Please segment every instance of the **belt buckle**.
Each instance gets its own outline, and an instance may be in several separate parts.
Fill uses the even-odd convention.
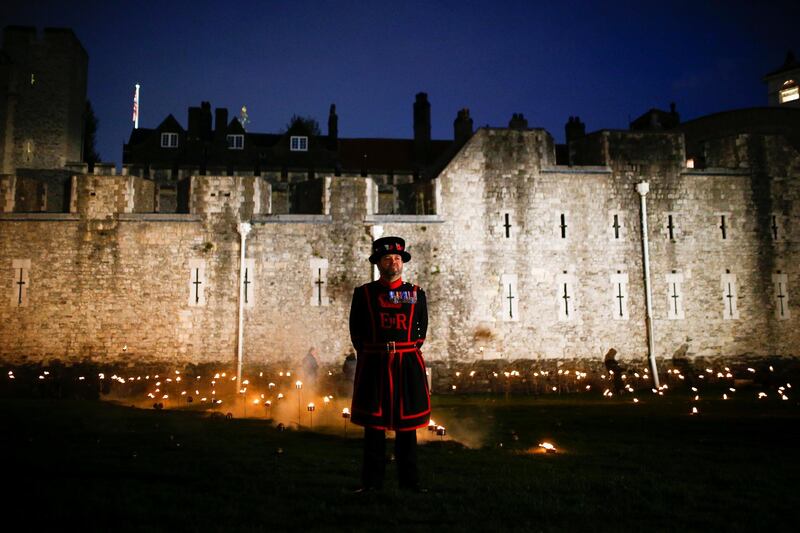
[[[394,353],[396,350],[396,345],[395,341],[390,341],[386,343],[387,352],[392,353]]]

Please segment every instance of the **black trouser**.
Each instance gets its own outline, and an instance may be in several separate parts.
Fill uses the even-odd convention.
[[[385,431],[366,427],[364,434],[364,453],[362,475],[362,483],[364,487],[381,488],[384,480],[386,457],[386,440]],[[395,432],[395,457],[397,465],[398,481],[401,488],[412,488],[418,485],[417,461],[416,446],[417,442],[415,430]]]

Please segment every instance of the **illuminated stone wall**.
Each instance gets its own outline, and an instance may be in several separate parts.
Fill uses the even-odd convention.
[[[379,190],[370,177],[326,177],[322,215],[269,215],[269,191],[257,177],[192,177],[189,215],[152,214],[152,182],[133,176],[84,176],[75,178],[73,213],[0,214],[0,258],[5,272],[0,307],[0,358],[12,362],[58,359],[122,363],[231,363],[235,362],[239,284],[239,222],[253,224],[247,239],[248,276],[244,334],[245,366],[299,360],[313,344],[327,363],[338,362],[350,348],[346,320],[353,288],[373,277],[367,258],[371,239],[381,235],[402,235],[413,257],[404,277],[427,289],[431,325],[424,352],[432,362],[537,359],[599,362],[611,347],[623,358],[643,361],[647,352],[638,182],[649,181],[648,212],[656,350],[660,359],[677,355],[737,358],[774,355],[795,356],[800,336],[793,302],[798,285],[795,209],[800,157],[781,137],[749,137],[731,141],[752,158],[729,169],[686,170],[682,136],[662,133],[604,132],[585,142],[593,166],[556,166],[552,139],[547,132],[480,129],[442,172],[436,181],[437,215],[379,215]],[[779,303],[787,303],[788,314],[780,315]],[[19,303],[24,280],[25,306]],[[579,160],[581,144],[572,147]]]

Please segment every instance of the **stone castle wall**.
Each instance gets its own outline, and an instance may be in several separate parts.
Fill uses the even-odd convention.
[[[99,362],[233,363],[236,355],[240,236],[237,229],[241,221],[253,224],[246,241],[247,293],[244,333],[245,366],[299,359],[314,344],[326,362],[338,361],[350,348],[346,322],[353,288],[373,278],[367,258],[373,237],[396,234],[406,238],[412,257],[404,277],[421,285],[429,295],[430,327],[424,351],[430,361],[470,362],[485,359],[583,360],[597,364],[612,347],[624,358],[645,361],[647,349],[638,182],[646,180],[656,352],[661,359],[679,355],[713,357],[796,356],[800,335],[792,302],[799,279],[794,221],[800,156],[778,136],[734,140],[750,158],[727,169],[687,170],[681,135],[607,132],[587,144],[594,166],[556,166],[551,139],[546,131],[479,130],[436,179],[436,215],[381,215],[378,210],[378,189],[371,177],[325,177],[322,215],[270,214],[270,188],[258,177],[192,176],[189,215],[153,214],[153,182],[134,176],[75,176],[72,214],[0,214],[0,259],[6,272],[0,308],[0,358],[9,362],[92,359]],[[0,177],[0,193],[12,188],[11,177]]]

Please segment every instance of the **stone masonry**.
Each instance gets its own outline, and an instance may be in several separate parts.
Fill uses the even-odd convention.
[[[479,129],[434,181],[435,215],[380,215],[377,187],[371,176],[324,176],[322,213],[314,215],[271,214],[271,188],[258,176],[191,176],[190,214],[155,214],[153,182],[134,176],[77,175],[73,179],[71,213],[16,213],[13,204],[14,176],[0,176],[0,259],[4,278],[0,303],[0,358],[8,363],[91,360],[102,363],[233,363],[236,357],[240,238],[238,223],[253,224],[245,245],[249,263],[244,326],[244,366],[299,358],[314,344],[325,361],[339,361],[350,348],[347,319],[353,288],[374,276],[367,259],[371,240],[381,235],[403,235],[413,257],[403,276],[427,289],[431,328],[423,351],[430,362],[536,359],[599,362],[612,347],[625,359],[644,361],[647,355],[639,182],[649,182],[647,200],[656,355],[662,359],[675,355],[736,358],[796,356],[800,338],[794,291],[799,285],[796,221],[800,154],[780,136],[737,136],[707,147],[711,168],[687,169],[683,135],[671,133],[600,131],[571,144],[573,166],[556,166],[554,141],[545,130]],[[26,306],[18,303],[25,290]]]

